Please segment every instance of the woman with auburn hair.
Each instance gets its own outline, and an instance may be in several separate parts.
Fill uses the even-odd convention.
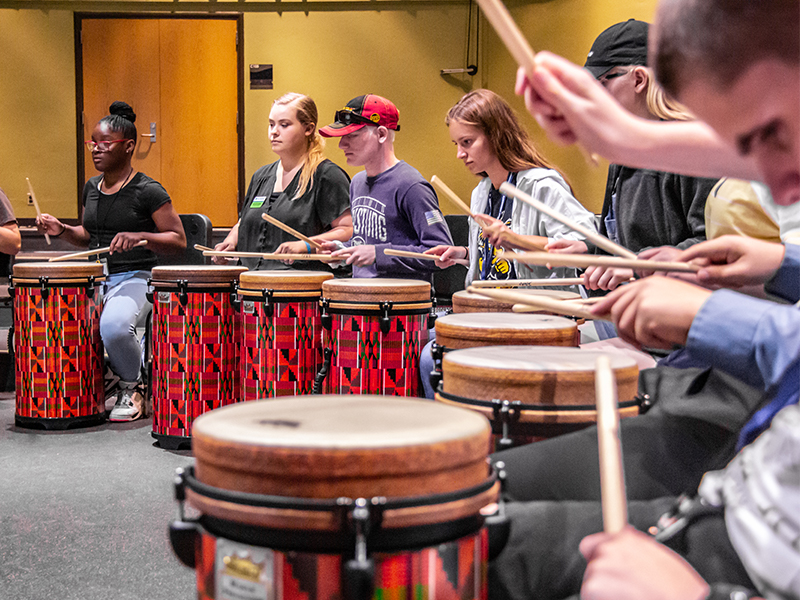
[[[490,90],[478,89],[467,94],[448,112],[445,122],[449,128],[451,138],[457,149],[457,156],[472,173],[482,178],[471,197],[471,210],[479,215],[480,225],[471,219],[469,246],[437,246],[426,253],[440,255],[439,266],[444,268],[454,264],[453,259],[469,259],[468,284],[475,279],[498,279],[568,277],[574,276],[574,269],[532,266],[497,258],[498,249],[514,250],[519,249],[503,235],[509,231],[525,236],[543,247],[551,240],[561,238],[580,240],[582,236],[561,223],[523,203],[501,194],[498,190],[502,183],[508,182],[571,219],[587,227],[594,228],[594,216],[576,200],[562,175],[540,155],[512,109],[505,100]]]
[[[275,100],[269,115],[269,137],[272,149],[280,159],[257,170],[251,180],[239,221],[215,250],[225,251],[232,250],[289,254],[304,254],[316,252],[313,247],[263,220],[262,214],[266,213],[305,235],[319,241],[348,241],[353,233],[349,196],[349,178],[345,172],[322,154],[324,142],[317,130],[318,114],[316,105],[310,97],[296,93],[288,93]],[[291,261],[264,260],[259,258],[242,258],[241,263],[250,269],[287,269]],[[318,270],[326,267],[315,261],[299,261],[291,267]],[[226,259],[214,260],[221,263]]]

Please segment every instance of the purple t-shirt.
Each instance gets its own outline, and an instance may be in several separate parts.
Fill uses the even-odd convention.
[[[435,261],[430,261],[384,255],[383,250],[388,248],[418,252],[442,244],[453,245],[451,235],[440,210],[437,197],[432,187],[417,170],[402,160],[392,167],[374,177],[368,177],[363,170],[353,178],[350,187],[351,206],[354,230],[350,245],[374,245],[376,249],[376,263],[367,267],[353,267],[353,277],[392,277],[430,280],[430,273],[438,270]]]

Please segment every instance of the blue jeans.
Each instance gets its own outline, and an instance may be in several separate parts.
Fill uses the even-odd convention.
[[[100,320],[100,332],[112,371],[124,382],[139,382],[141,370],[142,352],[140,342],[136,334],[136,327],[144,323],[148,314],[152,308],[146,297],[147,281],[150,276],[150,271],[131,271],[110,275],[107,280],[103,308]]]

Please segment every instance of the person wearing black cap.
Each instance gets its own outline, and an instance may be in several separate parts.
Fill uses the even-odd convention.
[[[353,277],[392,277],[430,280],[430,273],[438,269],[434,261],[384,255],[383,250],[389,248],[418,252],[442,244],[453,245],[450,233],[439,207],[437,196],[432,187],[417,170],[397,158],[394,151],[394,137],[399,128],[399,114],[395,104],[373,93],[353,98],[342,110],[336,111],[334,123],[319,130],[324,137],[340,137],[339,146],[350,166],[362,166],[366,169],[355,176],[350,184],[350,196],[353,224],[353,235],[347,247],[338,248],[334,243],[327,243],[323,247],[353,266]]]
[[[611,164],[609,169],[599,232],[644,257],[670,261],[678,251],[705,239],[705,202],[717,180],[691,177],[666,172],[634,168],[619,164]],[[622,106],[643,119],[656,120],[688,120],[692,118],[688,112],[664,94],[647,65],[648,23],[631,19],[609,27],[596,38],[584,65]],[[632,270],[590,267],[584,275],[585,285],[591,289],[613,289],[633,276]],[[548,251],[605,253],[589,242],[558,241],[548,246]]]

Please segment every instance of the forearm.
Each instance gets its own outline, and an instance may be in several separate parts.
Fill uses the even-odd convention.
[[[144,232],[140,234],[142,239],[147,240],[147,248],[159,254],[173,254],[178,253],[186,248],[186,238],[178,232],[172,231],[154,233]]]
[[[311,239],[321,242],[328,241],[337,241],[346,242],[352,237],[352,226],[337,226],[323,233],[311,237]]]
[[[89,245],[90,237],[89,233],[82,225],[76,226],[72,226],[62,223],[64,228],[61,233],[56,235],[67,242],[76,246],[82,247],[86,247]]]

